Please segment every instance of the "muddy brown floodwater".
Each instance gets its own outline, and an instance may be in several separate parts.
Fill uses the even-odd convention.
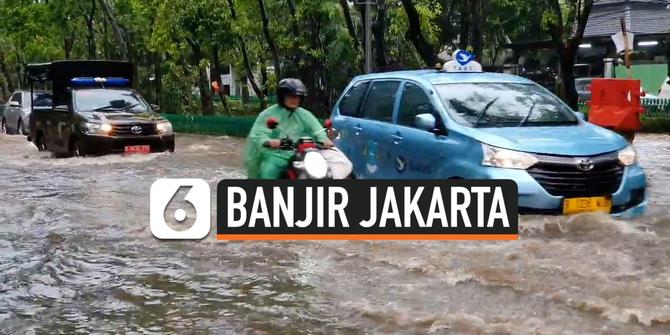
[[[650,207],[647,216],[633,221],[617,221],[603,214],[566,217],[522,217],[520,241],[505,242],[459,241],[401,242],[379,241],[219,242],[211,235],[201,242],[160,242],[149,231],[149,186],[161,177],[188,177],[208,179],[213,191],[221,178],[245,178],[240,161],[242,139],[178,135],[176,153],[125,157],[117,155],[94,158],[54,159],[38,151],[20,136],[0,136],[0,334],[106,333],[155,334],[313,334],[422,333],[455,334],[670,334],[670,136],[640,135],[635,142],[650,181]]]

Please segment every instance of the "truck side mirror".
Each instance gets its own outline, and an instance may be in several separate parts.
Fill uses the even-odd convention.
[[[155,104],[150,104],[152,111],[156,112],[160,111],[160,106]]]
[[[19,103],[16,101],[11,101],[9,105],[9,107],[21,107]]]

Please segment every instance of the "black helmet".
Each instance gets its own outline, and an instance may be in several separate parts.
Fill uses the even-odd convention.
[[[281,80],[278,84],[277,92],[277,96],[278,102],[282,107],[286,107],[284,103],[284,98],[287,96],[299,96],[303,98],[307,96],[307,90],[305,86],[301,80],[293,78],[287,78]]]

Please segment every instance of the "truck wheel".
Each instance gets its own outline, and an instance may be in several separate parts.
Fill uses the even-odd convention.
[[[81,149],[81,147],[80,143],[77,139],[73,139],[70,141],[69,156],[72,157],[81,157],[85,156]]]
[[[38,149],[38,151],[45,151],[46,149],[46,142],[44,137],[42,133],[41,132],[37,134],[36,142],[36,146]]]

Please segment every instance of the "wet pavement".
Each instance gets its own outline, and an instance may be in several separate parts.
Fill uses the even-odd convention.
[[[204,178],[215,191],[216,183],[222,178],[244,178],[239,152],[244,141],[234,138],[179,135],[176,152],[126,157],[116,155],[94,158],[55,159],[37,151],[24,137],[0,135],[0,334],[107,333],[164,334],[365,334],[369,333],[456,334],[670,334],[670,164],[670,136],[640,135],[635,142],[650,181],[650,209],[645,217],[632,221],[618,221],[601,214],[566,217],[522,217],[520,241],[506,242],[456,241],[340,241],[224,242],[214,239],[215,228],[207,239],[199,242],[160,242],[149,231],[149,185],[159,177]]]

